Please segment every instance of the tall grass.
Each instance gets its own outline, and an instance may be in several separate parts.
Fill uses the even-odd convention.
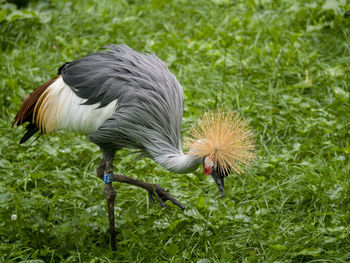
[[[159,1],[68,1],[30,1],[28,6],[20,9],[2,1],[0,15],[0,159],[0,262],[19,262],[29,260],[36,262],[329,262],[346,262],[350,260],[350,201],[349,128],[350,18],[344,15],[350,7],[345,1],[225,1]],[[24,129],[11,127],[11,121],[24,98],[36,87],[55,75],[60,65],[95,51],[111,43],[124,43],[141,52],[151,51],[164,60],[183,86],[185,95],[183,134],[205,110],[221,105],[234,108],[251,121],[257,139],[259,160],[244,176],[231,175],[226,181],[226,199],[220,199],[215,184],[200,171],[186,175],[176,175],[166,171],[147,158],[137,161],[124,150],[117,152],[115,171],[150,182],[159,183],[190,208],[186,213],[171,205],[165,209],[149,203],[147,195],[142,189],[116,183],[117,193],[116,206],[117,252],[111,252],[109,248],[108,221],[102,183],[95,175],[95,169],[101,157],[98,148],[82,135],[62,131],[22,145],[17,145]]]

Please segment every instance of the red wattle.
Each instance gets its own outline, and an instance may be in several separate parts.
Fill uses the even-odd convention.
[[[209,175],[213,172],[212,168],[210,167],[203,167],[203,170],[204,174],[208,176]]]

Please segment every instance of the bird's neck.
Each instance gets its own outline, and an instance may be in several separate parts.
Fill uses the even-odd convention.
[[[176,154],[177,153],[165,154],[154,158],[157,163],[158,163],[168,170],[169,170],[176,173],[188,173],[193,171],[197,169],[198,166],[202,163],[202,159],[192,155],[182,153],[182,151],[180,151],[180,152]]]

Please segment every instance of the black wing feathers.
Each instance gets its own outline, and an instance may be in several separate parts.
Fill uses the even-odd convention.
[[[39,131],[39,129],[36,125],[35,123],[30,123],[26,126],[26,130],[27,130],[23,137],[21,138],[20,143],[21,144],[25,142],[38,131]]]

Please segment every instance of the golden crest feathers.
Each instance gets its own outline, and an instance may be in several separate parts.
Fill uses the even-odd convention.
[[[222,110],[216,110],[218,111],[205,113],[204,115],[192,129],[190,133],[191,137],[187,137],[185,140],[185,145],[190,148],[189,154],[200,157],[209,156],[217,167],[223,171],[229,173],[230,169],[239,174],[243,173],[244,166],[248,166],[255,157],[254,148],[255,150],[254,135],[250,130],[246,121],[240,117],[238,113],[230,112],[225,112]]]

